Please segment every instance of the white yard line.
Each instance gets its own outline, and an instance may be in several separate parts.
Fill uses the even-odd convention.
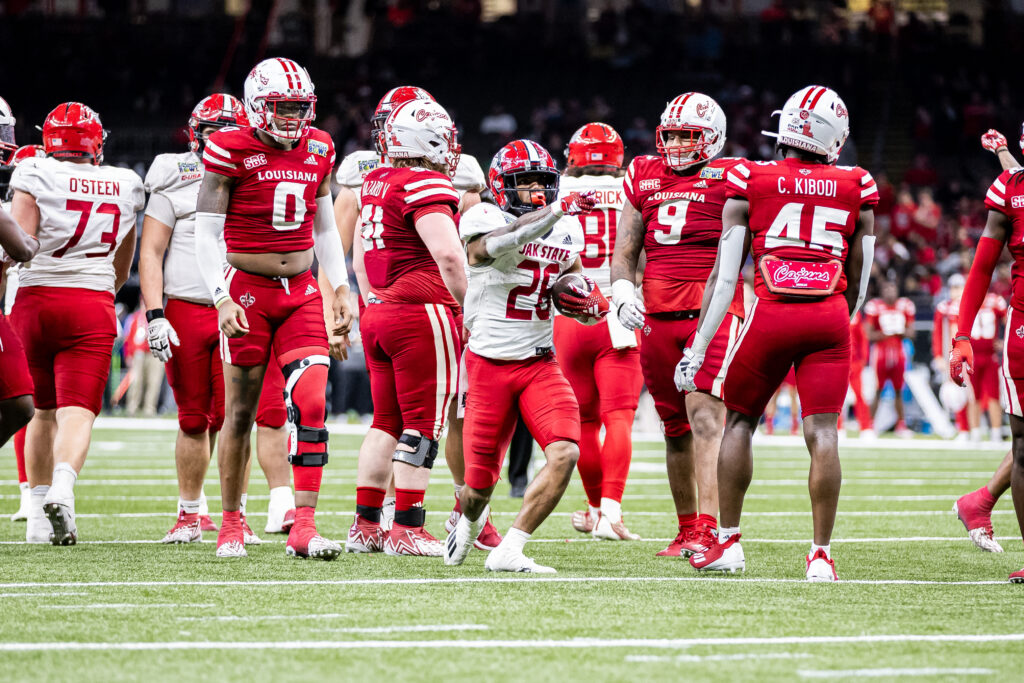
[[[940,668],[929,667],[925,668],[885,668],[838,670],[808,670],[798,669],[797,674],[802,678],[819,679],[853,678],[885,678],[931,676],[979,676],[996,674],[996,670],[984,668]]]
[[[318,631],[324,632],[362,634],[410,633],[423,632],[445,632],[468,631],[484,631],[489,630],[490,626],[479,624],[454,624],[452,625],[412,625],[365,627],[319,628]]]
[[[217,606],[212,603],[195,604],[181,603],[169,603],[165,604],[149,603],[97,603],[95,604],[73,605],[74,604],[51,605],[40,605],[39,609],[76,610],[86,610],[115,609],[119,610],[157,608],[164,609],[189,608],[209,608]]]
[[[437,578],[302,580],[205,580],[183,581],[119,581],[65,582],[28,582],[0,583],[0,588],[68,587],[73,588],[146,587],[260,587],[303,586],[351,586],[475,584],[484,583],[549,583],[556,584],[620,582],[625,583],[660,582],[665,583],[716,582],[716,576],[692,575],[688,576],[640,577],[636,576],[566,577],[510,575],[506,576],[476,576]],[[1005,580],[953,581],[908,580],[844,580],[838,585],[872,585],[975,586],[1008,585]],[[733,581],[736,586],[760,584],[808,584],[804,579],[737,577],[723,579],[723,581]]]
[[[25,593],[0,593],[0,598],[11,598],[34,597],[44,597],[48,598],[56,596],[83,596],[89,594],[85,592],[27,592]]]
[[[177,617],[177,621],[216,621],[220,622],[239,621],[265,621],[284,620],[327,619],[348,618],[352,615],[344,614],[317,614],[294,615],[219,615],[184,617]]]
[[[806,653],[762,653],[743,653],[712,655],[689,655],[685,654],[675,655],[626,655],[625,661],[631,663],[656,663],[663,662],[686,663],[698,663],[755,660],[804,659],[813,657]]]
[[[612,639],[592,638],[517,640],[398,640],[405,649],[557,649],[632,648],[679,649],[697,646],[760,645],[796,645],[884,643],[980,643],[1024,641],[1024,633],[1014,634],[941,634],[919,635],[902,634],[845,636],[808,636],[666,639],[641,638],[635,639],[624,638]],[[0,643],[0,651],[124,651],[195,650],[353,650],[394,648],[395,640],[333,641],[191,641],[138,642],[61,642],[39,643]]]

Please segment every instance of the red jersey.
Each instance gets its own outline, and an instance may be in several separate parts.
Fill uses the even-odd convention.
[[[415,219],[435,211],[455,215],[460,197],[448,176],[422,168],[404,168],[378,167],[365,176],[361,192],[361,233],[366,274],[375,297],[389,303],[437,303],[454,306],[456,302],[444,283],[437,265],[415,228]]]
[[[644,248],[647,259],[642,285],[645,307],[649,313],[700,310],[705,284],[713,268],[722,231],[722,211],[726,198],[726,174],[740,160],[733,158],[715,159],[696,172],[686,175],[674,172],[659,156],[638,156],[631,162],[624,180],[626,200],[640,213],[645,227]],[[740,281],[729,312],[744,317],[742,286]]]
[[[900,296],[893,305],[886,304],[881,298],[873,299],[865,304],[864,311],[866,323],[872,328],[878,331],[883,335],[882,339],[876,342],[877,357],[889,359],[903,358],[903,346],[902,341],[908,330],[912,330],[916,309],[912,301]]]
[[[227,127],[214,132],[205,145],[203,159],[206,170],[234,179],[225,224],[224,235],[228,253],[279,253],[308,250],[313,246],[312,226],[316,208],[316,192],[324,178],[330,176],[335,160],[335,150],[329,134],[315,128],[309,127],[293,148],[287,150],[269,146],[259,140],[253,128]]]
[[[986,195],[985,204],[989,209],[1003,214],[1009,219],[1011,226],[1011,233],[1007,242],[1007,246],[1014,261],[1012,268],[1012,296],[1010,305],[1020,311],[1024,311],[1024,169],[1016,168],[1004,172],[993,182]]]
[[[995,340],[999,335],[1000,323],[1005,321],[1008,307],[1004,299],[995,293],[988,293],[985,298],[975,320],[971,333],[972,342],[988,350],[993,349]],[[945,300],[936,305],[933,332],[933,357],[945,357],[952,345],[952,339],[957,330],[959,301]]]
[[[766,285],[760,264],[766,255],[797,264],[791,268],[775,270],[776,286],[797,288],[808,283],[799,281],[805,272],[809,279],[828,272],[828,268],[814,265],[838,262],[838,280],[833,291],[836,295],[846,290],[846,278],[843,269],[848,253],[848,240],[854,234],[861,207],[877,205],[879,198],[877,187],[870,173],[861,168],[810,163],[796,158],[788,158],[780,161],[738,163],[727,175],[727,196],[747,199],[749,203],[749,227],[752,235],[751,250],[758,267],[755,271],[755,292],[758,297],[771,300],[802,301],[783,294],[772,293]]]

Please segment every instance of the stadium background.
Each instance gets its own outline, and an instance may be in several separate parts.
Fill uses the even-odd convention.
[[[263,56],[289,56],[306,65],[317,87],[317,125],[331,133],[341,154],[368,147],[370,116],[381,94],[397,84],[427,87],[456,117],[465,149],[486,167],[495,149],[511,138],[526,137],[540,141],[558,157],[573,130],[590,119],[611,122],[625,138],[628,157],[653,151],[653,130],[665,101],[682,91],[699,90],[711,94],[726,108],[729,125],[725,154],[770,160],[773,149],[760,130],[773,127],[769,116],[795,88],[814,81],[836,88],[850,106],[852,132],[840,162],[863,165],[876,176],[882,195],[872,296],[881,278],[895,279],[917,308],[916,363],[929,363],[933,306],[946,295],[945,279],[953,272],[965,272],[985,221],[984,194],[999,165],[977,142],[989,126],[1005,132],[1016,155],[1022,108],[1015,82],[1024,47],[1015,38],[1024,23],[1024,3],[1006,0],[972,1],[598,0],[339,0],[215,1],[193,0],[16,0],[5,3],[0,39],[13,59],[0,72],[0,93],[16,111],[19,144],[40,142],[36,127],[57,102],[78,99],[97,109],[109,131],[106,162],[131,167],[143,174],[155,154],[185,149],[184,124],[193,105],[206,94],[222,90],[238,95],[247,70]],[[332,371],[332,409],[368,411],[369,401],[359,355]],[[123,322],[139,305],[136,273],[118,296]],[[1002,266],[993,287],[1001,295],[1009,292],[1009,267]],[[113,395],[125,372],[117,367],[109,387]]]

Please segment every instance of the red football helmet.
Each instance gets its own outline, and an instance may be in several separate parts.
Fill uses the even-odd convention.
[[[108,132],[103,129],[100,118],[96,112],[86,105],[76,102],[67,102],[59,105],[46,117],[42,129],[44,149],[47,155],[58,159],[79,158],[89,156],[93,158],[93,163],[98,164],[102,159],[102,148]]]
[[[27,145],[18,148],[11,154],[7,160],[0,164],[0,199],[6,201],[10,201],[13,192],[10,188],[10,180],[15,167],[22,161],[28,158],[46,156],[42,146],[38,145]]]
[[[0,98],[0,165],[12,164],[11,157],[17,148],[15,140],[15,127],[16,120],[8,103],[2,98]]]
[[[386,155],[386,142],[381,134],[384,124],[391,112],[404,102],[412,100],[427,100],[436,102],[435,98],[423,88],[412,86],[399,86],[388,91],[379,102],[371,119],[372,130],[371,135],[375,148],[382,157]]]
[[[236,126],[245,127],[249,125],[248,119],[242,102],[229,94],[215,94],[206,97],[199,102],[192,111],[188,123],[189,145],[192,152],[201,154],[206,139],[199,130],[203,127],[217,127]]]
[[[488,185],[496,203],[501,210],[517,215],[521,215],[552,203],[557,199],[560,177],[553,158],[545,148],[532,140],[518,139],[507,144],[499,150],[492,160],[488,173]],[[544,189],[531,191],[529,204],[521,201],[518,192],[524,176],[532,176],[541,181]],[[527,189],[524,183],[522,189]]]
[[[598,122],[593,122],[584,125],[573,134],[566,148],[565,153],[569,167],[600,166],[622,167],[624,156],[624,145],[621,137],[610,125]]]
[[[45,157],[46,153],[42,145],[32,144],[18,147],[9,160],[10,165],[16,166],[22,161],[28,158],[39,157]]]

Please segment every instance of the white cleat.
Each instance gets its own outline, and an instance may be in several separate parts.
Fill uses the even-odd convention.
[[[592,532],[592,537],[601,540],[640,540],[640,536],[629,531],[622,520],[613,524],[605,515],[600,515]]]
[[[993,538],[993,532],[991,528],[982,527],[973,529],[968,532],[970,540],[980,549],[987,552],[1000,553],[1004,552],[1003,547]]]
[[[862,429],[859,434],[858,438],[863,441],[875,441],[877,438],[876,432],[872,429]]]
[[[202,533],[198,514],[194,515],[190,518],[184,511],[180,511],[175,526],[165,534],[165,536],[160,542],[164,544],[181,544],[201,541]]]
[[[75,522],[72,498],[71,505],[54,501],[44,503],[43,510],[52,527],[52,532],[48,540],[55,546],[64,546],[75,545],[77,541],[77,528]]]
[[[27,519],[26,532],[26,542],[33,544],[48,544],[53,531],[52,525],[44,513],[41,504],[30,508]]]
[[[386,535],[393,528],[396,506],[396,501],[393,497],[385,501],[382,507],[381,516],[381,527]]]
[[[819,549],[813,557],[809,556],[805,557],[806,563],[806,578],[808,582],[838,582],[838,577],[835,568],[834,562],[831,558],[827,557],[824,551]]]
[[[727,573],[745,572],[745,559],[742,547],[738,541],[739,533],[723,543],[716,544],[704,551],[693,554],[689,559],[690,564],[699,571],[715,571]]]
[[[499,571],[541,574],[554,574],[558,572],[553,568],[537,564],[532,558],[527,557],[521,552],[516,553],[504,551],[499,547],[490,553],[485,561],[485,570],[499,572]]]
[[[216,557],[221,558],[241,558],[248,556],[243,543],[236,541],[230,541],[217,546]]]
[[[268,506],[267,521],[263,532],[270,534],[279,533],[287,533],[290,529],[291,525],[294,521],[294,512],[291,516],[291,521],[287,520],[289,511],[294,511],[294,498],[289,501],[284,501],[276,502],[272,500]]]
[[[471,522],[465,515],[461,515],[454,528],[450,532],[444,544],[444,561],[446,565],[455,566],[462,564],[473,546],[473,541],[480,533],[488,517],[490,507],[485,507],[484,511],[475,522]]]
[[[27,521],[29,514],[29,510],[31,506],[31,490],[26,483],[20,484],[20,502],[19,509],[10,516],[11,521]]]
[[[241,515],[241,521],[243,532],[243,541],[244,545],[260,545],[264,542],[256,535],[248,524],[245,515]]]

